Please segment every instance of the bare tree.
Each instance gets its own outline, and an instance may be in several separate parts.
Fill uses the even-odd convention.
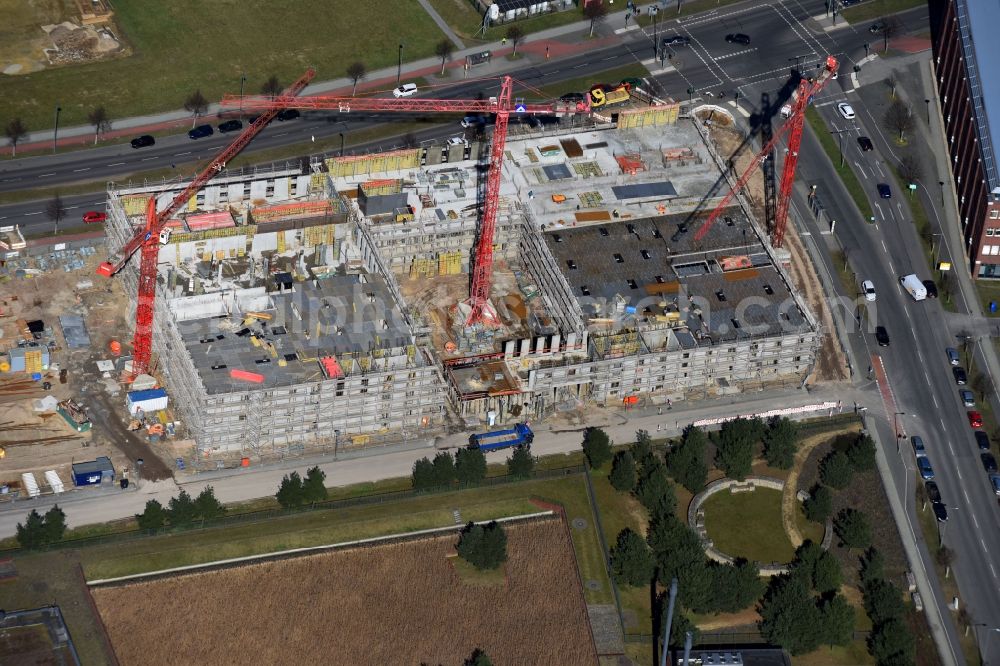
[[[524,38],[525,34],[524,30],[516,24],[509,27],[506,31],[505,36],[512,44],[512,56],[516,56],[516,50],[519,42]]]
[[[263,84],[260,91],[262,95],[273,97],[280,95],[283,90],[281,83],[276,75],[271,75]]]
[[[196,126],[198,118],[208,109],[208,102],[199,88],[187,97],[184,103],[184,109],[192,113],[194,117],[192,127]]]
[[[366,65],[360,61],[355,61],[346,68],[346,73],[353,83],[352,96],[356,95],[356,89],[359,81],[365,77],[367,73]]]
[[[12,157],[16,156],[16,147],[18,142],[22,139],[27,136],[28,132],[27,128],[23,121],[19,118],[14,118],[5,126],[4,133],[10,142],[12,149]]]
[[[100,134],[111,129],[111,122],[104,106],[96,106],[88,115],[89,122],[95,127],[95,145],[97,144]]]
[[[584,6],[583,11],[584,17],[590,21],[590,37],[593,37],[594,31],[597,23],[602,22],[606,17],[608,12],[607,8],[603,2],[590,2]]]
[[[55,233],[58,233],[59,222],[66,217],[67,211],[61,198],[58,194],[55,194],[51,200],[46,204],[46,213],[49,218],[54,221],[54,229]]]
[[[881,32],[883,39],[883,50],[885,53],[888,49],[888,41],[901,32],[902,25],[898,19],[894,16],[886,16],[878,20],[878,22],[881,26]]]
[[[989,375],[978,371],[972,378],[972,385],[974,390],[981,395],[981,400],[985,401],[994,391],[995,387],[993,381]]]
[[[900,177],[909,184],[914,183],[922,177],[922,165],[917,157],[912,153],[908,152],[902,156],[900,160],[898,170]]]
[[[903,143],[906,132],[912,130],[914,126],[911,107],[900,100],[896,100],[890,106],[883,117],[883,121],[886,126],[892,130],[898,133],[898,142]]]
[[[455,49],[454,43],[447,39],[443,39],[435,45],[435,55],[441,58],[441,74],[443,77],[446,63],[450,59]]]
[[[419,142],[416,136],[412,132],[408,132],[402,136],[401,140],[404,147],[409,148],[414,148],[418,146]]]
[[[950,577],[950,567],[953,560],[953,554],[951,550],[945,546],[941,546],[936,553],[936,560],[938,565],[946,568],[945,578]]]
[[[890,88],[891,92],[891,97],[894,101],[896,98],[896,90],[898,82],[894,74],[890,73],[885,80],[885,85]]]
[[[964,635],[968,636],[970,630],[974,623],[973,619],[967,608],[963,606],[958,610],[957,617],[958,624],[964,628]]]

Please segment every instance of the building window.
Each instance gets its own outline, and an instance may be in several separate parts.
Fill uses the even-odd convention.
[[[990,211],[990,219],[1000,219],[1000,209],[994,209]]]

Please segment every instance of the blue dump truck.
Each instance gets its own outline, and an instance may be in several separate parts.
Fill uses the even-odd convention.
[[[470,436],[470,447],[486,451],[498,450],[523,445],[530,445],[534,436],[532,431],[527,424],[518,423],[512,428],[491,431]]]

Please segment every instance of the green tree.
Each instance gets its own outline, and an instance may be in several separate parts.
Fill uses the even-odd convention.
[[[157,530],[163,528],[167,520],[167,514],[161,503],[154,499],[147,500],[144,510],[141,514],[136,514],[136,518],[138,525],[141,530]]]
[[[868,646],[870,654],[875,657],[877,665],[891,662],[898,663],[900,658],[912,661],[914,653],[914,638],[906,624],[901,618],[893,618],[875,626],[868,639]]]
[[[671,476],[679,483],[693,493],[697,493],[704,487],[708,469],[705,457],[707,438],[703,430],[692,425],[686,428],[680,441],[670,452],[667,457],[667,465]]]
[[[465,659],[464,666],[492,666],[492,662],[489,656],[481,649],[477,648],[468,659]]]
[[[44,519],[38,511],[33,509],[28,515],[24,524],[18,523],[16,529],[16,537],[20,546],[25,549],[34,549],[42,547],[45,543],[45,528]]]
[[[762,635],[771,643],[782,647],[794,656],[810,652],[819,646],[825,634],[820,611],[804,582],[798,576],[774,578],[759,608],[761,618],[760,627]]]
[[[21,140],[28,135],[28,130],[23,121],[19,118],[15,118],[8,122],[4,129],[4,134],[8,139],[12,147],[12,158],[16,156],[16,146]]]
[[[289,474],[284,476],[276,494],[276,498],[282,508],[287,509],[298,507],[304,502],[304,496],[302,480],[298,472],[294,471]]]
[[[589,36],[593,37],[595,28],[597,24],[604,21],[608,13],[608,9],[603,2],[591,2],[584,5],[583,9],[583,13],[586,19],[590,21],[590,31]]]
[[[853,469],[858,472],[864,472],[875,468],[876,462],[876,450],[874,441],[869,435],[865,434],[858,437],[848,448],[846,452],[847,457]]]
[[[637,471],[634,457],[630,451],[626,450],[617,452],[613,460],[611,471],[609,475],[609,481],[615,489],[621,492],[633,492],[637,483]]]
[[[464,448],[457,451],[455,457],[455,470],[458,481],[462,484],[468,485],[477,484],[481,482],[485,479],[487,471],[487,464],[484,452],[477,448]]]
[[[303,497],[305,503],[315,503],[327,499],[328,495],[327,489],[325,485],[326,474],[317,465],[307,470],[306,476],[302,483]]]
[[[483,570],[495,569],[507,560],[506,544],[507,540],[503,528],[494,521],[484,525],[476,524],[471,522],[462,530],[456,548],[458,555],[478,569]]]
[[[435,473],[433,465],[426,456],[414,462],[411,478],[411,482],[414,489],[418,491],[426,490],[435,486]]]
[[[731,565],[711,563],[708,567],[713,583],[712,589],[713,595],[712,612],[733,613],[752,606],[760,599],[764,591],[765,587],[759,576],[757,565],[744,559],[739,559]]]
[[[851,481],[853,469],[846,454],[840,451],[833,451],[826,456],[820,463],[820,478],[825,485],[838,489],[844,489]]]
[[[672,485],[667,477],[665,466],[659,459],[654,459],[652,463],[643,467],[636,486],[635,493],[640,502],[647,510],[651,519],[673,513],[677,502],[675,493]]]
[[[840,564],[834,555],[827,551],[823,551],[817,559],[815,563],[812,578],[812,585],[815,590],[822,595],[828,595],[837,592],[844,581]]]
[[[861,558],[860,577],[862,584],[866,587],[874,581],[885,578],[885,559],[881,552],[873,547],[869,547]]]
[[[276,75],[271,75],[262,85],[260,89],[260,93],[267,96],[274,97],[278,96],[284,91],[280,81]]]
[[[201,92],[199,88],[186,98],[184,104],[184,109],[193,114],[193,119],[192,128],[196,125],[199,117],[207,111],[208,107],[208,101]]]
[[[434,474],[434,482],[436,486],[445,487],[451,485],[453,481],[457,478],[454,459],[451,453],[447,451],[441,451],[436,454],[432,462]]]
[[[360,61],[355,61],[346,67],[346,74],[352,81],[352,96],[356,95],[356,91],[359,81],[365,77],[367,73],[366,65]]]
[[[66,529],[66,521],[65,512],[56,504],[45,513],[44,518],[44,539],[46,544],[54,543],[63,539]]]
[[[632,454],[638,467],[642,467],[648,464],[652,460],[656,458],[652,446],[652,439],[647,430],[640,429],[636,433],[636,439],[630,448]]]
[[[769,421],[767,429],[764,435],[764,458],[770,466],[781,469],[790,469],[794,461],[794,457],[798,447],[798,428],[796,423],[785,417],[774,417]]]
[[[822,547],[818,544],[812,541],[807,539],[796,549],[794,558],[790,566],[790,575],[800,579],[807,587],[811,588],[815,587],[813,581],[816,567],[816,563],[823,553]]]
[[[719,442],[716,458],[716,463],[726,474],[730,479],[743,480],[750,474],[756,446],[762,435],[764,430],[763,422],[758,418],[748,419],[740,417],[735,419],[725,422],[719,432]]]
[[[819,523],[824,523],[832,512],[833,506],[833,495],[831,490],[826,486],[817,484],[812,490],[808,499],[804,502],[803,506],[805,514],[808,520]]]
[[[455,48],[454,44],[449,39],[445,38],[438,42],[435,46],[435,55],[441,59],[441,75],[444,75],[446,63],[450,60]]]
[[[512,56],[516,56],[516,51],[518,43],[524,38],[525,34],[523,29],[515,23],[507,29],[505,35],[507,39],[512,43]]]
[[[94,145],[96,145],[101,134],[107,132],[111,127],[111,123],[107,111],[103,105],[99,105],[92,110],[88,115],[88,119],[90,123],[95,129],[95,138]]]
[[[838,594],[831,598],[823,600],[820,604],[819,610],[823,632],[822,643],[826,645],[845,645],[852,641],[855,622],[855,613],[853,608],[842,595]]]
[[[841,511],[834,520],[834,530],[843,544],[849,548],[866,548],[871,545],[872,537],[872,529],[867,515],[860,511],[848,508]]]
[[[518,478],[526,478],[532,475],[535,462],[534,458],[531,454],[529,448],[524,446],[516,446],[507,461],[508,475]]]
[[[682,612],[680,607],[675,605],[673,620],[671,627],[671,634],[669,640],[669,646],[674,649],[682,649],[684,645],[687,631],[692,634],[692,642],[695,646],[699,643],[700,632],[695,624],[691,621],[689,617]],[[657,603],[661,610],[661,627],[665,627],[667,621],[668,601],[667,593],[661,593],[657,599]]]
[[[610,552],[610,561],[612,578],[618,583],[635,587],[643,585],[648,585],[652,577],[654,564],[651,552],[645,540],[639,534],[628,528],[624,528],[619,534],[616,541]]]
[[[600,428],[587,428],[584,437],[582,445],[589,465],[592,469],[599,469],[612,458],[611,442],[608,436],[604,430]]]
[[[679,596],[685,606],[697,612],[708,612],[712,602],[712,573],[706,565],[706,561],[699,536],[685,524],[679,521],[674,514],[670,513],[654,518],[650,527],[647,539],[658,567],[658,577],[661,583],[668,586],[671,579],[675,577],[679,579]]]
[[[194,500],[194,512],[197,517],[204,521],[211,521],[223,515],[225,511],[225,506],[214,496],[214,490],[212,486],[206,486]]]
[[[197,519],[197,512],[193,500],[185,490],[181,490],[177,497],[171,498],[168,504],[168,515],[170,526],[180,527],[192,524]]]
[[[863,599],[865,610],[872,622],[876,626],[891,620],[901,618],[905,612],[905,608],[901,593],[898,587],[890,581],[883,579],[874,579],[865,586]]]

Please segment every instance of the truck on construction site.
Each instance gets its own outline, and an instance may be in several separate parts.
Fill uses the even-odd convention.
[[[921,301],[927,298],[927,289],[921,280],[914,274],[910,274],[900,278],[900,283],[903,287],[911,296],[916,301]]]
[[[489,431],[484,433],[470,435],[470,448],[477,448],[483,451],[491,451],[520,446],[528,446],[533,440],[534,435],[530,427],[524,423],[518,423],[513,426],[515,427]]]

